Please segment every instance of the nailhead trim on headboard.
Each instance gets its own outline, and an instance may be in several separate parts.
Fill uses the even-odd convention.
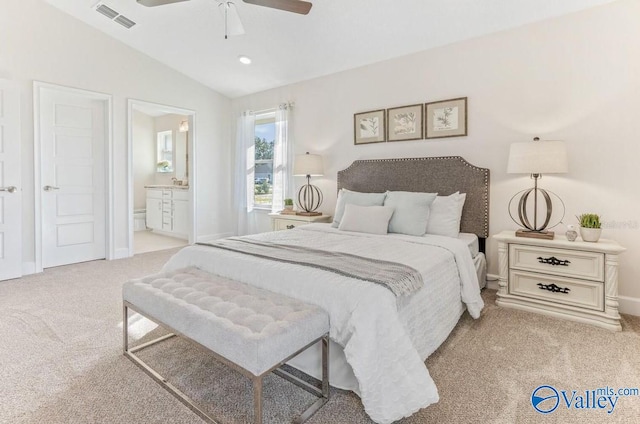
[[[406,158],[356,160],[347,168],[338,172],[337,179],[338,191],[342,188],[363,192],[405,191],[422,192],[437,192],[441,195],[448,195],[456,191],[467,193],[461,224],[461,231],[475,234],[482,238],[487,238],[489,234],[489,194],[490,170],[472,165],[460,156],[446,156],[442,157]]]

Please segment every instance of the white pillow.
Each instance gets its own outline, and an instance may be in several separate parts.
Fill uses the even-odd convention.
[[[388,191],[383,205],[394,208],[394,212],[389,224],[389,232],[418,236],[422,236],[426,233],[430,210],[430,206],[437,197],[437,193],[428,193],[397,191]]]
[[[389,207],[381,206],[361,206],[353,204],[346,204],[344,210],[343,216],[339,226],[339,230],[359,232],[375,234],[387,234],[389,221],[394,213],[394,209]]]
[[[354,204],[360,206],[382,206],[387,193],[364,193],[341,189],[339,192],[333,220],[332,227],[338,228],[345,209],[345,205],[350,204]]]
[[[441,235],[451,237],[458,237],[460,230],[461,215],[466,197],[466,193],[461,193],[457,192],[447,196],[438,196],[433,202],[430,209],[430,214],[426,234]]]

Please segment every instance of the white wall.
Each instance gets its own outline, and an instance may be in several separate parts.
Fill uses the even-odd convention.
[[[323,154],[325,161],[325,177],[313,180],[325,193],[324,213],[333,213],[336,197],[336,173],[356,159],[461,155],[473,164],[491,169],[491,234],[516,227],[507,214],[507,203],[514,193],[533,184],[527,176],[506,175],[509,143],[530,140],[534,136],[567,141],[570,160],[570,173],[562,176],[544,176],[541,185],[559,194],[567,206],[566,223],[575,223],[574,215],[584,212],[599,212],[610,227],[603,231],[604,238],[614,238],[628,249],[620,262],[620,294],[640,299],[640,260],[640,199],[637,186],[640,122],[640,1],[622,0],[610,4],[563,17],[296,84],[237,99],[232,102],[234,116],[243,109],[263,109],[287,100],[294,101],[296,153],[309,152]],[[353,113],[458,97],[469,97],[469,136],[459,138],[353,146]],[[496,242],[488,241],[489,272],[497,273]]]
[[[154,118],[139,111],[133,109],[132,114],[132,134],[134,193],[134,209],[146,209],[146,185],[154,184],[155,180],[157,156],[156,155],[157,144]]]
[[[128,252],[127,221],[127,99],[131,98],[193,110],[197,111],[196,140],[197,157],[208,166],[198,167],[196,178],[204,183],[197,186],[197,216],[206,218],[198,219],[197,236],[204,237],[232,231],[228,199],[230,195],[229,136],[229,99],[117,41],[39,0],[2,1],[0,20],[0,78],[17,81],[21,89],[22,173],[23,205],[23,257],[27,271],[34,260],[33,123],[33,80],[41,81],[105,93],[113,95],[114,168],[115,245],[117,252]]]

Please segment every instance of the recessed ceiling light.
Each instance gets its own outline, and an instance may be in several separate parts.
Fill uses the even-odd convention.
[[[246,65],[251,64],[252,60],[249,57],[242,55],[238,57],[238,59],[241,63]]]

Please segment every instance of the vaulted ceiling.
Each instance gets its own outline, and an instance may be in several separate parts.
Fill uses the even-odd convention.
[[[142,6],[134,0],[106,0],[101,2],[135,22],[135,26],[127,29],[95,11],[97,0],[44,0],[67,13],[227,96],[233,98],[300,81],[345,70],[562,15],[613,1],[609,0],[315,0],[309,15],[300,15],[253,5],[235,0],[235,6],[246,33],[224,39],[224,19],[218,8],[218,0],[193,0],[152,8]],[[242,54],[252,58],[252,65],[243,65],[237,60]]]

